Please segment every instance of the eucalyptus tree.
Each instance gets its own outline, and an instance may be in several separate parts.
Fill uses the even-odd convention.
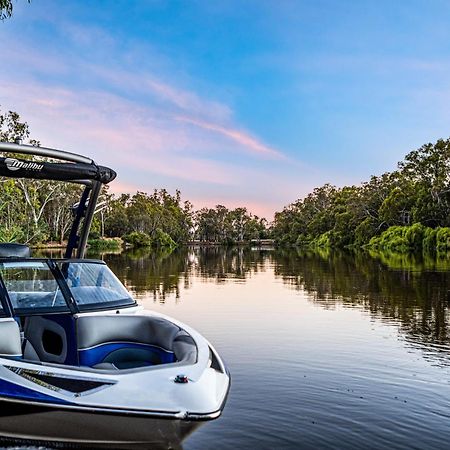
[[[409,153],[402,162],[399,163],[399,168],[404,176],[412,182],[415,186],[415,195],[414,221],[419,222],[432,227],[439,226],[450,226],[450,139],[445,140],[441,139],[434,144],[429,143]]]
[[[0,20],[4,20],[11,17],[13,13],[14,5],[14,4],[13,0],[0,0]],[[31,0],[27,0],[29,4],[30,2],[31,4]]]

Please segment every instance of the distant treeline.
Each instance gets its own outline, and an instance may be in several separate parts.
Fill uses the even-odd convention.
[[[267,222],[251,214],[244,208],[229,210],[220,204],[215,208],[205,208],[195,211],[188,201],[183,202],[179,190],[173,196],[163,189],[150,194],[139,192],[133,195],[125,194],[115,196],[105,192],[100,196],[99,210],[94,217],[90,237],[92,239],[119,237],[134,246],[172,247],[195,240],[210,243],[229,244],[267,237]],[[81,191],[77,185],[55,183],[41,180],[1,179],[0,213],[0,242],[27,242],[35,245],[52,241],[62,243],[68,236],[72,220],[72,206],[80,199]]]
[[[284,246],[345,248],[365,246],[371,248],[405,252],[425,249],[443,251],[450,250],[450,187],[450,139],[424,145],[417,150],[410,152],[398,165],[397,170],[378,176],[372,176],[370,180],[358,186],[347,186],[340,188],[327,184],[316,189],[305,198],[292,203],[276,214],[271,231],[272,236],[279,245]]]
[[[245,207],[230,210],[220,204],[214,208],[205,208],[195,211],[190,201],[182,201],[179,190],[173,196],[163,189],[154,191],[151,195],[140,191],[133,195],[123,194],[115,197],[104,190],[99,200],[97,213],[94,218],[90,237],[98,241],[93,243],[104,247],[105,242],[99,242],[99,238],[120,238],[135,246],[173,247],[179,244],[195,241],[224,244],[243,242],[267,237],[267,221],[249,213]],[[44,180],[36,180],[0,178],[0,242],[26,242],[32,244],[40,244],[54,241],[62,243],[68,236],[72,220],[72,206],[80,199],[81,187],[75,184],[52,182]],[[29,129],[27,123],[21,121],[17,113],[10,111],[2,114],[0,110],[0,141],[14,142],[17,137],[39,146],[37,141],[29,140]]]

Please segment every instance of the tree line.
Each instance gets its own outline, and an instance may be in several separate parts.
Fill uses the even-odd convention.
[[[179,190],[173,195],[164,189],[156,190],[151,194],[137,192],[133,195],[128,194],[112,195],[105,188],[99,199],[98,211],[94,218],[91,234],[92,238],[121,238],[135,246],[173,247],[191,241],[226,244],[248,241],[267,237],[267,221],[252,214],[244,207],[229,209],[221,205],[215,207],[195,210],[189,201],[183,201]],[[0,178],[1,193],[0,204],[0,242],[16,241],[37,244],[53,241],[62,243],[67,238],[73,218],[72,207],[79,199],[81,194],[81,187],[75,184],[36,180],[5,178]],[[31,140],[28,124],[22,121],[16,112],[10,111],[4,113],[0,112],[0,141],[13,142],[18,138],[29,141],[32,145],[40,145],[39,141]]]
[[[366,246],[372,248],[399,251],[407,251],[424,249],[444,251],[450,249],[450,191],[450,139],[444,140],[440,139],[435,143],[426,144],[408,154],[398,165],[396,170],[372,177],[361,185],[345,186],[340,188],[327,184],[317,188],[303,199],[297,200],[276,213],[271,231],[272,236],[279,245],[291,246],[328,247],[338,248]]]

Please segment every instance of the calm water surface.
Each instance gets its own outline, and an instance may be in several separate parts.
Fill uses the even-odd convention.
[[[228,402],[222,417],[200,429],[184,442],[185,449],[334,449],[339,448],[442,449],[450,447],[450,364],[448,292],[450,288],[450,268],[447,261],[427,261],[404,258],[371,257],[366,254],[305,254],[267,250],[201,248],[178,251],[165,257],[140,252],[103,256],[109,265],[145,307],[170,315],[193,326],[211,341],[228,364],[232,375],[232,386]]]

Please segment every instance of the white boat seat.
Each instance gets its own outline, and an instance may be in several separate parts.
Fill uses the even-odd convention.
[[[103,369],[127,369],[183,361],[194,363],[197,357],[197,349],[193,340],[186,331],[163,318],[148,316],[120,315],[95,315],[78,317],[76,321],[78,354],[80,365]]]
[[[28,258],[31,256],[30,247],[24,244],[10,243],[0,243],[0,257],[3,258],[13,257]]]
[[[19,325],[17,323],[14,319],[6,319],[0,319],[0,357],[22,358],[21,338]]]

